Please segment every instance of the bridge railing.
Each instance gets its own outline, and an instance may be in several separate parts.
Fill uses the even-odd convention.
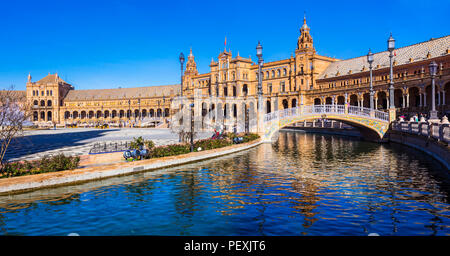
[[[309,105],[303,106],[303,110],[301,113],[301,108],[299,107],[284,109],[266,114],[265,113],[264,120],[266,122],[279,118],[283,118],[301,115],[324,114],[346,114],[345,105]],[[389,114],[378,110],[372,110],[369,108],[354,106],[348,106],[348,114],[353,115],[372,118],[381,120],[385,121],[389,121]],[[373,117],[371,114],[373,111]]]
[[[435,138],[436,140],[444,142],[448,144],[450,143],[450,125],[447,121],[431,123],[425,122],[414,122],[402,121],[400,122],[396,121],[392,123],[392,129],[397,131],[429,137]]]

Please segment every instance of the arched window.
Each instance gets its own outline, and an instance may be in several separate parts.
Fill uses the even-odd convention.
[[[269,77],[269,71],[267,71],[266,74],[266,79],[270,78]]]
[[[285,69],[283,69],[283,76],[286,76],[287,74],[287,70]]]
[[[246,96],[248,95],[248,89],[247,84],[244,84],[243,87],[242,92],[243,90],[243,95]]]
[[[45,101],[43,100],[41,100],[41,106],[45,106]]]
[[[275,72],[276,71],[272,70],[272,78],[276,77],[275,76]]]
[[[280,77],[281,75],[281,73],[279,69],[277,71],[277,77]]]
[[[34,106],[38,106],[38,100],[34,100],[33,104]]]
[[[47,101],[47,106],[52,106],[52,101],[50,100]]]

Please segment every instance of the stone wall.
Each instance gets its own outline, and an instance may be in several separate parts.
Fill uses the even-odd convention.
[[[389,141],[406,145],[415,148],[424,152],[435,158],[437,160],[442,163],[444,167],[448,170],[450,170],[450,150],[449,146],[445,143],[437,140],[435,138],[429,137],[392,130],[388,133]]]

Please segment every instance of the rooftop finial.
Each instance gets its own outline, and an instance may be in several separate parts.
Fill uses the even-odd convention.
[[[306,23],[306,12],[304,12],[304,17],[303,24],[301,28],[301,32],[303,30],[304,31],[305,30],[309,30],[309,28]]]
[[[225,38],[224,44],[225,50],[226,53],[226,43],[227,45],[226,39],[226,35]]]
[[[190,47],[190,55],[188,56],[193,56],[192,53],[192,47]]]
[[[31,73],[29,73],[28,78],[28,82],[31,82]]]

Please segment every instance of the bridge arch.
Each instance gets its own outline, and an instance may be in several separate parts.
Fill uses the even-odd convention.
[[[307,120],[320,119],[337,120],[357,128],[365,139],[373,141],[382,141],[389,127],[389,114],[384,112],[373,110],[371,114],[370,109],[362,107],[347,107],[343,105],[314,105],[312,106],[305,106],[305,109],[299,108],[294,108],[282,110],[265,115],[263,138],[264,141],[271,141],[273,135],[283,128],[298,122],[302,122]]]

